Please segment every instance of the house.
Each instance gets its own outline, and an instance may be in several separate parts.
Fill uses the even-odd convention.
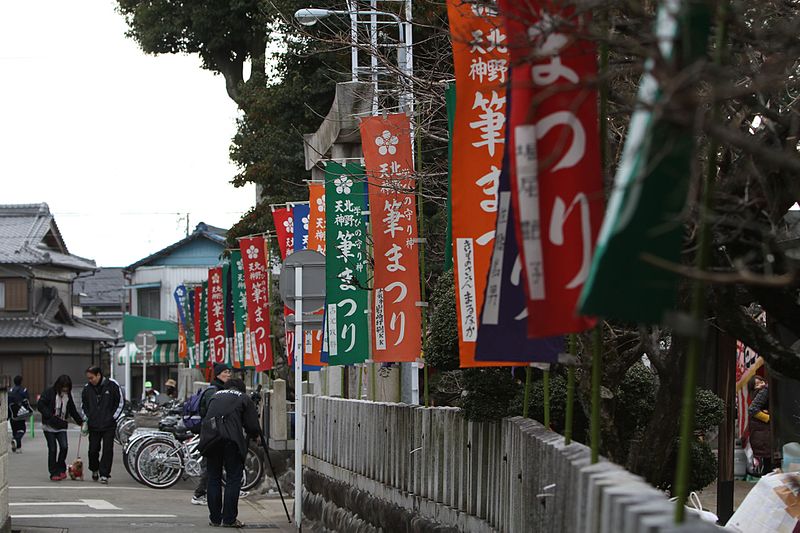
[[[91,365],[109,366],[110,348],[116,343],[118,333],[114,329],[96,324],[81,317],[73,308],[77,301],[74,286],[77,276],[97,271],[94,261],[70,254],[47,203],[18,205],[0,205],[0,374],[12,375],[23,374],[26,386],[36,395],[63,373],[69,375],[76,386],[84,382],[84,370]]]
[[[75,307],[75,312],[83,318],[115,330],[121,333],[122,327],[123,315],[130,311],[124,287],[127,283],[124,269],[120,267],[102,267],[92,271],[83,273],[78,276],[74,283],[74,291],[78,298],[79,307]]]
[[[129,365],[131,398],[141,397],[143,383],[141,359],[131,341],[137,332],[146,326],[150,330],[156,332],[157,345],[154,360],[147,368],[147,380],[152,381],[157,390],[169,378],[177,379],[177,367],[179,360],[177,350],[177,328],[178,315],[174,295],[175,289],[182,284],[189,286],[200,284],[208,279],[208,268],[218,265],[225,248],[227,231],[201,222],[194,231],[183,239],[124,268],[128,283],[125,287],[129,292],[131,315],[124,318],[123,335],[128,344],[116,361],[116,375],[123,376],[126,371],[126,360],[133,363]]]

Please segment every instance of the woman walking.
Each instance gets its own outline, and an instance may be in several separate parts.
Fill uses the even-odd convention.
[[[772,471],[772,450],[769,407],[769,394],[767,382],[763,377],[757,375],[752,378],[748,384],[753,400],[748,408],[750,437],[749,441],[753,454],[753,471],[748,473],[754,476],[759,477]]]
[[[13,378],[14,386],[9,390],[8,395],[9,418],[12,431],[12,452],[22,453],[22,439],[26,432],[26,422],[23,413],[31,414],[32,410],[29,401],[29,395],[27,389],[21,385],[23,380],[22,375],[18,375]]]
[[[43,429],[48,447],[48,465],[51,481],[61,481],[67,477],[66,459],[68,448],[67,428],[68,424],[67,417],[71,416],[80,427],[83,423],[83,419],[76,408],[71,394],[72,386],[71,378],[66,375],[60,375],[52,387],[47,389],[41,394],[37,407],[42,417]]]

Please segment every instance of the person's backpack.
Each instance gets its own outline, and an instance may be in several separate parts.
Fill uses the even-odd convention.
[[[205,392],[210,388],[216,389],[216,387],[211,386],[202,389],[197,392],[184,403],[183,412],[183,422],[186,428],[194,433],[198,433],[200,430],[200,426],[202,421],[200,413],[201,400]]]

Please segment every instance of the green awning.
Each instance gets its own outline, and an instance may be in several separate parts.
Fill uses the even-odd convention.
[[[127,314],[123,318],[123,339],[128,342],[133,342],[138,333],[144,331],[150,331],[155,335],[157,343],[168,342],[177,343],[178,339],[178,326],[176,322],[167,321]]]
[[[148,365],[160,365],[177,364],[181,361],[178,355],[178,350],[177,343],[167,342],[158,342],[152,356],[148,358]],[[127,343],[123,349],[118,354],[118,362],[120,365],[125,364],[125,359],[129,358],[132,364],[142,364],[141,354],[133,343]]]

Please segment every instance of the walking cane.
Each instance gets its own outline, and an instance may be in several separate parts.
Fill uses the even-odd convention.
[[[260,440],[265,452],[266,457],[276,485],[280,497],[289,523],[292,523],[292,520],[288,511],[273,465],[272,465],[268,447],[264,437],[263,432],[260,432]],[[295,502],[295,506],[299,504],[298,502]]]

